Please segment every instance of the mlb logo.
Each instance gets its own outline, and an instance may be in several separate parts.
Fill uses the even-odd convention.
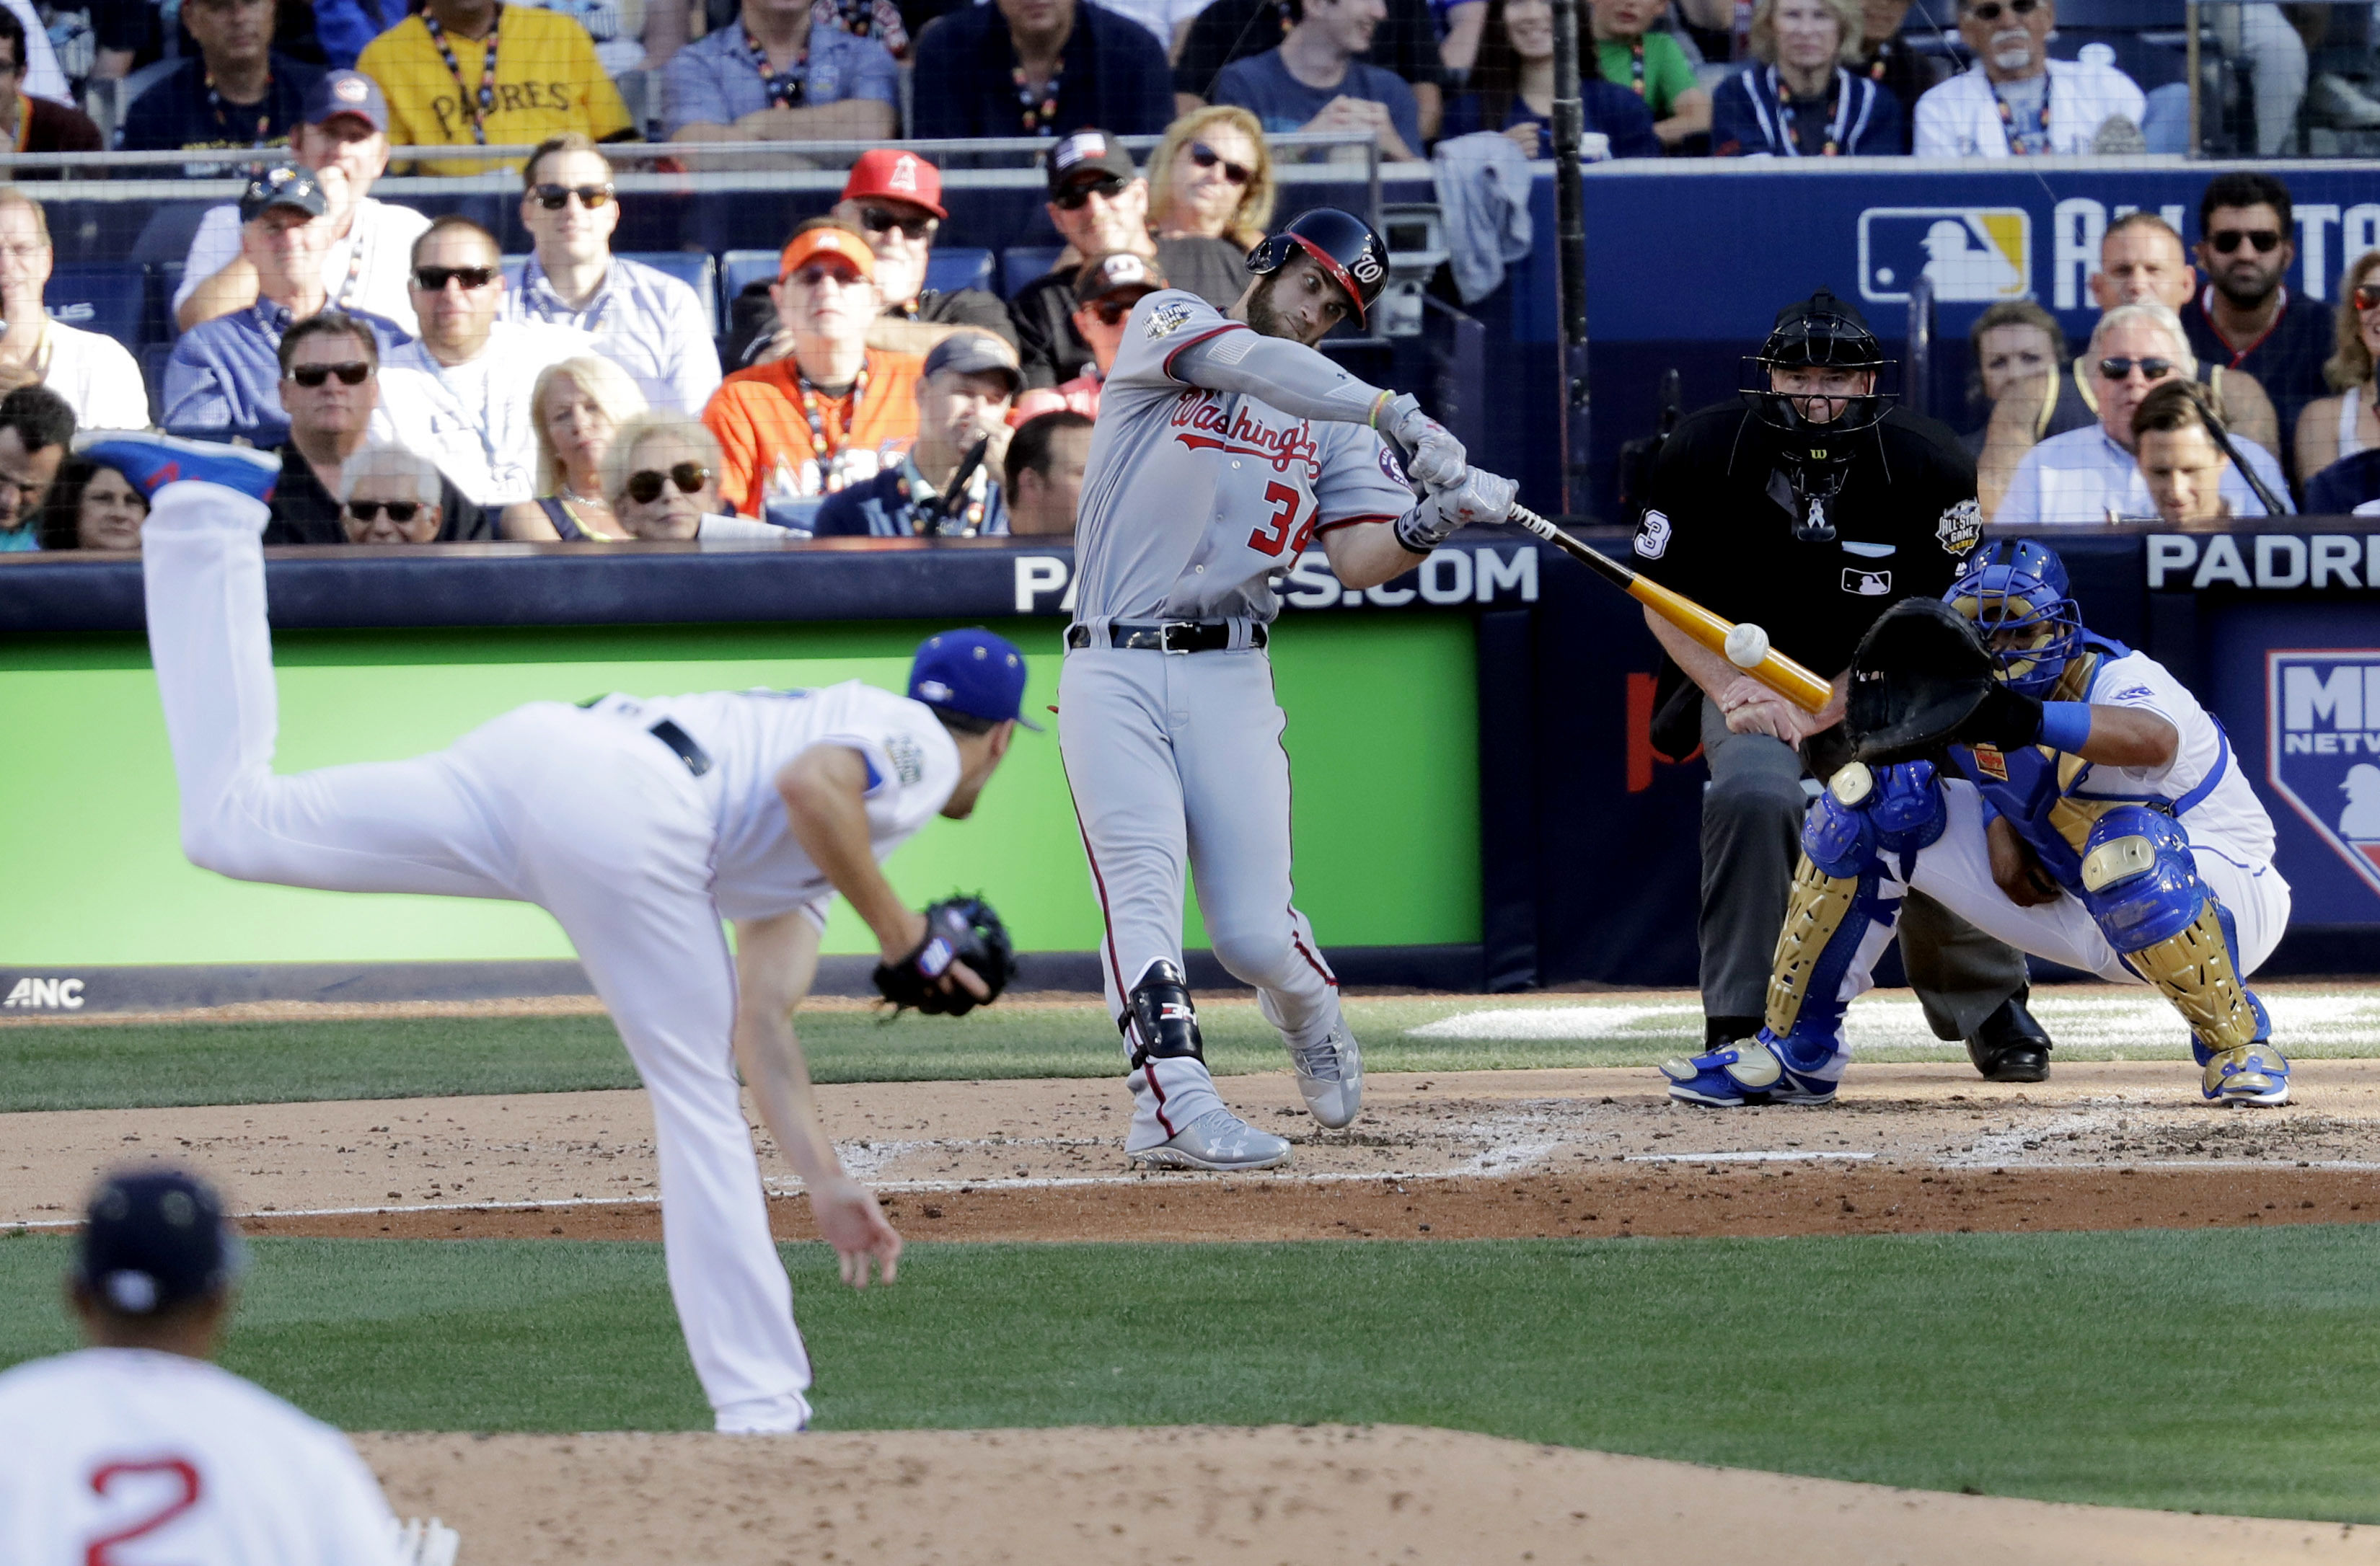
[[[2268,776],[2271,785],[2376,893],[2380,895],[2380,649],[2271,652],[2267,654]]]
[[[1859,222],[1860,285],[1863,297],[1876,303],[1904,303],[1919,276],[1929,280],[1937,302],[1985,304],[2030,297],[2032,251],[2030,214],[2022,208],[1886,208],[1864,210]]]

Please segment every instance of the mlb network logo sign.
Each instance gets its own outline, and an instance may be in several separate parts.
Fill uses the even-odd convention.
[[[2275,651],[2268,652],[2268,764],[2270,783],[2376,893],[2380,892],[2380,650]]]
[[[1858,230],[1861,291],[1864,298],[1876,303],[1904,303],[1919,276],[1930,281],[1937,302],[1985,304],[2030,297],[2033,266],[2032,221],[2022,208],[1873,208],[1862,212]]]
[[[84,981],[79,978],[40,978],[25,977],[15,980],[4,999],[0,999],[0,1008],[78,1010],[85,1004]]]

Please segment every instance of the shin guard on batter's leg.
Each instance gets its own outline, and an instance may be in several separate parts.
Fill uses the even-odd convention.
[[[1135,1114],[1126,1147],[1128,1159],[1155,1166],[1218,1170],[1269,1168],[1287,1159],[1290,1145],[1283,1139],[1251,1128],[1223,1104],[1206,1064],[1196,1014],[1180,968],[1161,958],[1149,964],[1129,992],[1120,1026],[1131,1074],[1126,1080],[1135,1097]]]
[[[2270,1106],[2288,1102],[2290,1062],[2270,1041],[2270,1015],[2244,981],[2232,917],[2199,876],[2186,830],[2172,818],[2144,807],[2121,805],[2096,821],[2084,845],[2082,872],[2084,904],[2125,964],[2167,997],[2191,1027],[2194,1055],[2203,1071],[2202,1096],[2211,1101]]]
[[[1841,1025],[1850,1001],[1871,986],[1874,965],[1893,936],[1915,855],[1941,836],[1947,812],[1932,765],[1915,761],[1874,771],[1856,762],[1839,771],[1804,821],[1802,854],[1774,957],[1765,1023],[1757,1037],[1662,1065],[1671,1099],[1721,1108],[1760,1103],[1830,1102],[1848,1060]]]

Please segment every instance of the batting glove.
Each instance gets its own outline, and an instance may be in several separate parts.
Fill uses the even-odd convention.
[[[1378,424],[1407,455],[1405,468],[1414,480],[1434,490],[1460,483],[1468,461],[1463,446],[1442,426],[1421,412],[1416,399],[1408,394],[1396,397],[1383,412]]]
[[[1427,553],[1442,544],[1452,532],[1463,526],[1497,524],[1507,519],[1518,488],[1513,481],[1485,470],[1466,468],[1456,485],[1433,489],[1427,497],[1394,524],[1399,543],[1413,553]]]

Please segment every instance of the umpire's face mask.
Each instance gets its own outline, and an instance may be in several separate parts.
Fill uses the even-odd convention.
[[[1769,369],[1770,391],[1785,398],[1802,421],[1812,426],[1828,426],[1842,419],[1855,400],[1874,395],[1876,375],[1872,370],[1853,370],[1818,365],[1805,366],[1778,366]]]

